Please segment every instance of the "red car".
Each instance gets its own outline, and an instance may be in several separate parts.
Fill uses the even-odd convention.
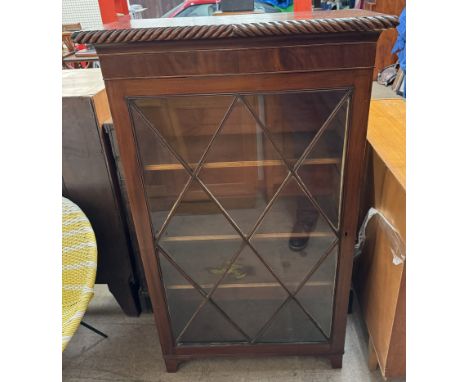
[[[221,0],[187,0],[182,3],[171,10],[162,16],[166,18],[181,17],[211,16],[218,8],[218,4]],[[254,5],[256,10],[262,11],[266,13],[273,13],[280,12],[280,10],[270,5],[263,3],[259,1],[255,1]]]

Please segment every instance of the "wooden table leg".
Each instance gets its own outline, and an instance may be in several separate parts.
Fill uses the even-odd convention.
[[[179,366],[181,362],[182,361],[177,360],[173,358],[167,358],[165,357],[164,359],[166,367],[166,371],[169,373],[173,373],[177,372]]]
[[[341,369],[342,367],[342,362],[343,356],[342,354],[340,355],[335,355],[329,356],[329,357],[331,364],[332,369]]]

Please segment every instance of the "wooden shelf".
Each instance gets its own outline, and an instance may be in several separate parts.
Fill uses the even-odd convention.
[[[163,242],[174,242],[197,241],[202,241],[225,240],[232,240],[241,239],[240,235],[195,235],[191,236],[172,236],[164,237],[160,240]],[[298,237],[330,237],[335,236],[330,232],[322,232],[300,233],[296,233],[286,232],[284,233],[265,233],[255,234],[253,238],[256,239],[275,239],[290,238],[291,236]]]
[[[244,288],[279,288],[281,287],[279,283],[244,283],[240,284],[234,283],[228,284],[220,284],[217,289]],[[188,290],[193,289],[193,286],[188,284],[181,284],[179,285],[170,285],[166,287],[166,289],[173,290]],[[304,287],[311,286],[328,286],[333,285],[333,282],[319,281],[314,281],[310,282],[304,283]],[[201,284],[200,287],[204,289],[210,289],[215,285],[211,284]],[[288,283],[285,285],[289,287]]]
[[[237,168],[254,167],[280,166],[285,164],[280,160],[263,160],[261,161],[246,161],[224,162],[217,162],[207,163],[203,165],[203,169]],[[180,164],[162,164],[158,165],[146,165],[144,170],[151,171],[167,171],[182,170],[184,167]],[[308,159],[303,162],[303,165],[321,165],[340,164],[340,158],[321,158],[319,159]],[[195,163],[191,163],[188,165],[192,168],[194,168],[198,165]]]

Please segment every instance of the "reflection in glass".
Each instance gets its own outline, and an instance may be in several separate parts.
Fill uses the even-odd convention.
[[[199,305],[203,302],[203,297],[169,262],[163,255],[159,255],[159,261],[163,277],[163,282],[165,287],[167,303],[171,322],[172,330],[174,338],[177,338],[196,310]]]
[[[282,155],[291,166],[295,164],[323,125],[332,112],[346,93],[345,89],[335,91],[299,92],[276,93],[266,94],[259,96],[252,96],[246,97],[248,103],[253,105],[255,98],[262,98],[264,107],[264,120],[274,144],[280,151]]]
[[[134,130],[142,168],[145,187],[145,191],[152,221],[154,234],[159,231],[170,210],[189,178],[189,176],[186,171],[181,170],[181,165],[174,156],[163,144],[152,127],[136,109],[131,108],[133,118]]]
[[[243,334],[234,327],[209,301],[195,317],[185,333],[182,334],[180,341],[182,343],[223,343],[221,342],[238,343],[247,342],[247,341]]]
[[[296,296],[298,300],[309,314],[315,319],[327,336],[330,336],[333,310],[333,301],[335,286],[335,278],[338,254],[336,247],[327,257],[317,270],[311,276],[300,290]]]
[[[283,302],[287,298],[288,294],[254,254],[250,248],[246,247],[236,261],[230,268],[226,276],[213,295],[213,299],[251,338],[255,337],[258,332],[266,323]]]
[[[202,181],[209,186],[211,191],[229,213],[245,234],[250,233],[261,214],[287,175],[287,168],[280,156],[257,123],[254,117],[241,99],[238,99],[223,125],[221,130],[214,141],[199,176]],[[260,100],[255,104],[256,112],[258,112]]]
[[[234,98],[233,96],[180,96],[176,97],[163,97],[140,98],[132,101],[149,121],[159,132],[179,156],[193,167],[198,163],[210,140],[221,122]]]
[[[339,218],[342,188],[341,184],[342,180],[342,171],[345,152],[344,148],[346,135],[349,100],[347,100],[342,105],[331,120],[314,146],[298,170],[298,174],[325,213],[328,218],[337,229],[339,226]],[[313,163],[321,160],[324,162],[322,166],[318,166]]]
[[[270,343],[290,343],[313,342],[321,342],[326,341],[326,338],[295,301],[291,300],[281,310],[276,316],[272,323],[264,333],[259,342]]]
[[[333,232],[300,188],[295,179],[290,179],[276,199],[252,238],[252,243],[262,257],[289,290],[293,293],[308,273],[335,239]]]
[[[134,129],[144,176],[145,190],[157,244],[164,253],[159,253],[168,306],[174,337],[184,344],[264,342],[270,343],[327,341],[330,334],[333,312],[334,289],[338,247],[333,250],[309,278],[311,272],[336,239],[335,230],[339,228],[344,150],[346,145],[348,102],[345,90],[239,95],[204,95],[140,98],[131,100]],[[164,256],[168,256],[182,271],[177,270]]]

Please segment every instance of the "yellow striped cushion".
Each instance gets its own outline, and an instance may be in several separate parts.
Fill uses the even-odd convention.
[[[92,297],[96,274],[97,262],[97,249],[95,237],[90,223],[81,209],[68,199],[62,197],[62,351],[64,350],[70,339],[76,331]]]

